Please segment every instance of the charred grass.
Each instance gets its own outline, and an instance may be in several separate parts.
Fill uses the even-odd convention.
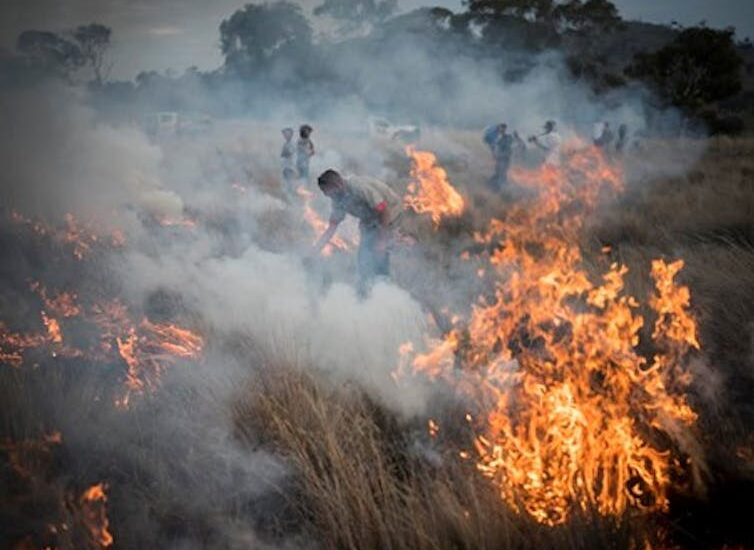
[[[754,141],[721,139],[708,142],[687,171],[655,177],[636,175],[624,196],[594,217],[584,238],[585,262],[596,277],[610,261],[628,265],[627,290],[639,298],[650,293],[649,265],[652,258],[685,259],[682,281],[691,288],[693,310],[699,320],[704,354],[695,361],[693,394],[709,468],[705,495],[673,495],[669,516],[605,518],[577,511],[567,525],[548,529],[505,505],[491,483],[457,453],[465,448],[473,454],[471,431],[454,403],[430,404],[429,414],[443,426],[436,439],[427,435],[427,417],[410,419],[396,417],[354,384],[336,384],[307,365],[285,364],[280,358],[258,357],[242,345],[237,353],[250,355],[254,373],[230,403],[214,399],[198,375],[185,390],[143,405],[127,417],[113,411],[110,392],[117,374],[85,375],[97,366],[59,360],[55,366],[20,370],[4,366],[0,386],[3,411],[0,422],[2,506],[0,542],[14,548],[44,547],[47,535],[25,536],[28,532],[47,533],[52,525],[68,524],[70,532],[52,538],[64,547],[91,548],[76,500],[85,487],[105,479],[110,482],[108,513],[117,548],[177,547],[240,548],[289,545],[331,548],[635,548],[650,540],[657,547],[712,548],[754,543],[747,514],[753,507],[754,460]],[[483,147],[463,133],[461,153],[451,147],[438,155],[453,181],[475,206],[473,213],[436,231],[417,220],[414,229],[422,254],[437,271],[419,276],[398,258],[395,278],[431,309],[447,305],[432,299],[466,280],[476,266],[455,261],[463,251],[476,252],[471,235],[515,199],[491,195],[482,189],[488,168]],[[269,453],[282,457],[292,474],[283,482],[249,477],[236,458],[226,456],[228,447],[210,427],[230,421],[239,456],[255,457]],[[683,153],[682,144],[663,144],[642,153],[648,163]],[[167,415],[184,428],[166,438],[166,430],[154,421]],[[454,308],[471,302],[480,289],[469,285]],[[40,445],[56,428],[65,432],[62,444]],[[270,489],[261,496],[247,488],[262,483]],[[19,472],[12,460],[30,467],[32,472]],[[106,425],[112,433],[97,432]]]
[[[641,299],[651,293],[650,265],[652,258],[684,259],[681,281],[691,288],[693,311],[699,321],[703,353],[691,366],[695,376],[692,399],[700,415],[701,438],[709,467],[703,492],[672,495],[670,515],[659,518],[633,517],[607,520],[594,514],[578,514],[565,528],[543,528],[504,505],[492,486],[467,462],[445,449],[471,448],[470,436],[462,425],[448,430],[461,436],[453,442],[427,439],[425,425],[397,420],[356,388],[334,388],[319,381],[317,374],[290,367],[267,368],[236,404],[234,419],[239,432],[260,435],[263,442],[287,458],[296,473],[295,507],[311,536],[331,548],[629,548],[646,539],[661,547],[710,548],[753,542],[741,506],[751,510],[752,454],[754,375],[754,141],[718,139],[703,143],[665,143],[649,145],[627,161],[637,167],[625,194],[591,221],[583,243],[587,268],[597,276],[613,261],[628,266],[627,291]],[[468,236],[505,207],[510,198],[492,196],[483,189],[483,170],[469,170],[468,162],[453,158],[449,164],[450,178],[476,206],[475,215],[434,232],[426,227],[415,227],[422,253],[437,260],[446,282],[455,256],[472,245]],[[645,164],[666,162],[669,158],[679,165],[691,165],[690,170],[670,168],[661,178],[642,174]],[[412,291],[430,305],[432,300],[417,287]],[[404,272],[402,282],[411,289],[413,279]],[[417,436],[427,447],[416,448]],[[644,312],[650,327],[651,314]]]

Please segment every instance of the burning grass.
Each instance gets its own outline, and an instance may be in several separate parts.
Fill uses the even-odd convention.
[[[15,293],[6,303],[22,303],[15,323],[0,318],[0,392],[4,406],[0,436],[2,505],[3,545],[20,548],[170,547],[181,544],[240,549],[264,541],[287,542],[292,534],[330,548],[558,548],[723,547],[751,542],[748,519],[742,518],[736,498],[750,498],[751,443],[754,430],[752,329],[754,320],[752,180],[754,149],[749,141],[715,141],[688,175],[630,179],[625,193],[608,207],[590,186],[569,189],[561,174],[520,170],[512,174],[526,192],[514,198],[488,195],[476,163],[451,162],[444,177],[462,191],[464,212],[419,228],[416,261],[398,262],[396,278],[433,312],[444,341],[414,364],[438,379],[454,378],[450,394],[431,402],[425,415],[405,420],[382,406],[355,382],[337,386],[323,372],[248,355],[261,342],[242,346],[231,353],[255,368],[231,402],[216,397],[216,379],[201,357],[227,335],[201,332],[181,318],[150,319],[101,280],[95,287],[105,296],[87,294],[85,284],[54,284],[56,277],[29,280],[3,271]],[[122,250],[124,241],[90,236],[80,222],[55,231],[19,216],[14,225],[36,236],[27,247],[53,251],[45,260],[87,282],[87,263],[104,250]],[[270,452],[284,458],[290,480],[271,467],[256,478],[243,468],[252,457]],[[575,158],[572,169],[596,173],[609,191],[622,184],[602,161]],[[707,496],[688,490],[702,469],[701,454],[708,460]],[[206,222],[198,212],[196,226],[171,228],[196,234]],[[235,428],[232,441],[225,440],[227,424]],[[411,170],[402,157],[402,174]],[[74,227],[75,239],[62,236]]]
[[[500,501],[498,493],[476,470],[472,463],[460,459],[443,444],[438,444],[424,432],[424,425],[419,422],[406,424],[381,408],[356,387],[335,387],[317,374],[279,365],[265,369],[234,406],[237,429],[255,441],[257,437],[283,455],[294,468],[296,487],[292,497],[306,530],[327,548],[414,548],[421,549],[464,548],[565,548],[632,547],[645,540],[655,541],[658,537],[649,524],[639,519],[629,526],[628,517],[604,518],[594,509],[574,510],[575,516],[567,525],[552,529],[521,516]],[[461,424],[454,430],[446,426],[441,431],[453,432],[470,444],[470,431]]]

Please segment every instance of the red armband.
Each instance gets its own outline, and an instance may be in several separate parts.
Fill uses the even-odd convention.
[[[375,210],[379,213],[381,213],[385,211],[387,207],[387,203],[386,201],[382,201],[382,202],[377,205],[376,204]]]

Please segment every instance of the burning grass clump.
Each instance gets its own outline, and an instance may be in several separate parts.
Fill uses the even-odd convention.
[[[541,525],[508,507],[488,480],[482,477],[473,463],[458,456],[457,440],[447,445],[426,436],[426,420],[404,421],[382,408],[356,387],[335,387],[313,371],[277,365],[266,369],[242,394],[234,405],[235,429],[249,441],[259,442],[285,457],[294,470],[295,486],[290,496],[305,530],[326,548],[572,548],[627,547],[649,538],[648,518],[600,517],[595,510],[576,511],[570,523],[553,528]]]

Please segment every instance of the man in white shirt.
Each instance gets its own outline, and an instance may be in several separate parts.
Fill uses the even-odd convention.
[[[332,209],[329,226],[314,246],[318,253],[332,238],[338,226],[349,214],[359,219],[360,243],[358,254],[359,289],[363,294],[373,278],[379,275],[389,275],[389,244],[403,211],[402,198],[386,184],[376,179],[362,176],[351,176],[344,178],[337,171],[329,169],[318,177],[318,184],[323,193],[332,201]]]
[[[541,150],[545,152],[545,164],[557,167],[560,163],[560,148],[562,140],[557,130],[555,121],[549,119],[544,126],[545,133],[538,136],[531,136],[528,141],[534,144]]]

